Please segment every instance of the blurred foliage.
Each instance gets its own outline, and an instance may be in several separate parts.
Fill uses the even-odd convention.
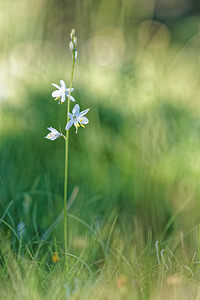
[[[49,83],[64,79],[69,84],[71,65],[71,57],[68,49],[69,33],[72,27],[76,27],[78,39],[78,58],[75,69],[74,95],[79,101],[81,108],[91,107],[88,117],[90,122],[86,129],[81,129],[77,136],[72,128],[70,135],[69,196],[77,185],[79,193],[71,209],[74,215],[81,217],[95,228],[101,228],[111,214],[121,215],[117,221],[131,229],[138,221],[146,237],[152,230],[154,239],[158,237],[167,238],[176,231],[187,229],[198,222],[199,217],[200,131],[200,89],[200,62],[199,5],[197,1],[136,1],[91,1],[87,0],[68,1],[38,0],[34,1],[0,1],[0,31],[1,39],[0,66],[1,70],[0,77],[2,87],[0,97],[0,206],[1,216],[16,229],[20,221],[24,221],[26,228],[26,240],[34,240],[40,237],[55,219],[63,207],[64,144],[62,139],[51,142],[44,139],[47,132],[46,127],[51,126],[64,130],[66,103],[61,106],[54,102],[51,96],[53,89]],[[62,232],[62,223],[55,230],[61,240]],[[8,229],[2,224],[3,231]]]

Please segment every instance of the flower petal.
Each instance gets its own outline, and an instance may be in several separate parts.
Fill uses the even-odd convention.
[[[75,102],[75,98],[72,96],[70,96],[70,100],[73,102]]]
[[[72,118],[67,124],[65,128],[65,130],[69,130],[72,125],[73,125],[74,121]]]
[[[73,115],[75,115],[79,114],[80,108],[81,107],[77,104],[76,104],[73,109],[72,112]]]
[[[61,87],[56,84],[52,83],[52,85],[58,89],[61,89],[59,88]]]
[[[61,91],[60,90],[56,90],[52,92],[52,97],[56,98],[61,96]]]
[[[46,134],[48,135],[44,137],[46,138],[53,141],[54,140],[58,138],[60,136],[55,135],[51,133],[48,133],[50,134]]]
[[[61,97],[61,102],[63,103],[64,102],[66,97],[64,93],[63,93]]]
[[[69,118],[72,119],[73,117],[74,116],[70,113],[68,113]]]
[[[70,89],[70,88],[67,88],[66,90],[66,94],[67,92],[69,95]],[[72,92],[74,91],[74,88],[71,88],[71,93]]]
[[[56,139],[61,136],[63,135],[60,133],[55,129],[51,127],[49,127],[48,130],[52,131],[46,135],[48,136],[45,136],[45,138],[52,140],[52,141]]]
[[[51,133],[59,135],[62,135],[60,132],[51,126],[51,127],[46,128],[51,131]]]
[[[70,100],[74,102],[75,102],[75,98],[72,96],[70,96]],[[69,99],[69,93],[66,92],[66,95]]]
[[[57,130],[52,127],[49,127],[47,129],[51,131],[49,132],[55,134]]]
[[[80,116],[84,116],[90,109],[90,108],[85,110],[81,112],[80,111]]]
[[[62,89],[66,90],[66,85],[64,81],[62,80],[60,80],[61,88]]]
[[[89,122],[89,121],[86,117],[82,116],[84,117],[79,116],[77,119],[80,123],[81,124],[88,124]]]

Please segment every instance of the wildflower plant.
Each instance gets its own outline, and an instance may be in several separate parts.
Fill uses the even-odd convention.
[[[64,185],[64,239],[65,255],[67,252],[67,247],[68,249],[67,240],[67,200],[68,178],[68,159],[69,137],[69,129],[74,125],[76,129],[77,134],[79,127],[86,127],[84,126],[90,122],[85,115],[86,115],[89,109],[84,110],[80,112],[80,108],[79,104],[75,104],[72,110],[72,113],[70,113],[70,101],[75,102],[74,98],[71,94],[73,91],[72,85],[75,65],[75,62],[77,58],[77,38],[75,34],[75,29],[72,29],[70,36],[71,39],[69,43],[69,49],[72,55],[72,66],[70,84],[68,89],[64,81],[65,80],[60,80],[60,86],[56,84],[52,83],[52,85],[57,89],[52,92],[52,97],[57,101],[59,105],[67,101],[67,109],[66,124],[65,128],[66,132],[66,135],[64,135],[54,128],[50,127],[47,129],[51,131],[44,137],[52,141],[53,141],[60,137],[63,137],[65,141],[65,162]]]

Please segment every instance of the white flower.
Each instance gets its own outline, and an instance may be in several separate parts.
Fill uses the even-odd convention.
[[[49,127],[48,130],[50,130],[50,133],[46,134],[48,135],[44,137],[46,138],[53,141],[61,136],[62,136],[64,135],[60,133],[55,129],[51,127]]]
[[[65,128],[67,130],[69,130],[73,124],[76,128],[76,134],[78,131],[78,129],[80,126],[85,127],[84,125],[89,123],[89,121],[84,115],[91,109],[87,109],[81,112],[80,111],[80,106],[77,104],[73,107],[72,114],[70,113],[68,113],[68,115],[70,119]]]
[[[59,104],[64,102],[66,98],[66,95],[69,99],[69,96],[70,88],[67,88],[65,82],[62,80],[60,80],[60,82],[61,86],[60,86],[56,84],[52,83],[53,86],[57,88],[58,89],[52,92],[52,97],[56,100],[60,99],[60,100]],[[71,96],[70,95],[70,100],[74,102],[75,102],[75,99]],[[75,89],[71,88],[71,92]]]

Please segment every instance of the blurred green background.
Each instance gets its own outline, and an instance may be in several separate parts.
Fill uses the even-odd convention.
[[[49,126],[64,130],[66,119],[66,103],[59,106],[51,96],[53,89],[51,82],[58,83],[62,79],[69,85],[72,59],[68,47],[70,30],[75,27],[78,39],[78,54],[73,85],[75,89],[73,95],[79,103],[82,110],[91,107],[88,117],[91,122],[76,135],[73,127],[70,132],[69,197],[76,188],[77,196],[69,212],[84,220],[97,230],[112,216],[118,215],[118,222],[131,232],[136,225],[140,228],[143,235],[153,234],[153,239],[166,238],[190,229],[199,222],[200,212],[200,38],[200,6],[198,1],[184,0],[120,0],[101,0],[97,1],[85,0],[37,0],[33,1],[19,0],[0,0],[0,80],[1,84],[0,103],[0,216],[17,231],[21,221],[25,224],[27,241],[41,238],[63,208],[64,154],[64,142],[61,138],[53,142],[44,139]],[[56,235],[58,240],[62,239],[62,221],[50,237]],[[8,231],[7,226],[1,224],[1,232]],[[71,220],[71,228],[75,224]]]

